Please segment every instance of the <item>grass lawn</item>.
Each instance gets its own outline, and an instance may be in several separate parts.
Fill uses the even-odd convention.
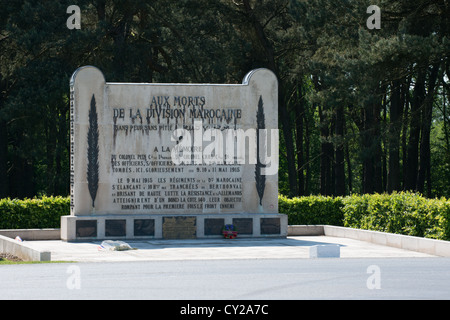
[[[69,263],[67,262],[73,263],[73,261],[24,261],[16,257],[4,253],[0,253],[0,265],[22,264],[33,264],[52,263]]]

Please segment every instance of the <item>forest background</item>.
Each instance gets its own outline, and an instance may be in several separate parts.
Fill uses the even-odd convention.
[[[410,190],[432,197],[450,196],[450,24],[450,0],[167,0],[141,1],[109,0],[78,0],[56,1],[0,0],[0,197],[22,198],[44,195],[69,195],[69,78],[79,66],[94,65],[102,70],[107,80],[113,82],[210,83],[240,83],[247,72],[260,67],[272,69],[279,79],[280,163],[279,192],[290,197],[315,194],[338,196],[359,193],[377,193]],[[71,15],[65,11],[71,4],[81,8],[81,29],[69,29],[66,22]],[[381,10],[381,29],[368,29],[367,20],[371,17],[366,8],[376,4]]]

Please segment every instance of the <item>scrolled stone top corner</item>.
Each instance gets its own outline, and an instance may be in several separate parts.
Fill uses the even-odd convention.
[[[94,66],[90,65],[86,65],[88,66],[83,66],[76,69],[72,75],[70,79],[70,86],[73,86],[75,82],[76,77],[80,75],[79,74],[85,71],[93,71],[100,74],[103,78],[105,82],[105,78],[102,71],[98,68]]]
[[[265,68],[256,68],[258,69],[254,69],[247,73],[242,82],[243,85],[249,85],[251,81],[257,81],[260,79],[264,81],[266,81],[271,76],[278,85],[278,80],[274,72],[269,69]]]

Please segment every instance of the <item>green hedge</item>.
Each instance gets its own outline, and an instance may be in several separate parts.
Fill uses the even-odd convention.
[[[288,224],[292,225],[301,224],[305,225],[324,224],[378,231],[437,239],[450,240],[450,200],[443,199],[427,199],[419,194],[407,192],[389,194],[373,194],[355,195],[344,197],[335,197],[313,196],[294,198],[290,199],[283,196],[279,196],[279,211],[288,215]]]
[[[444,198],[440,199],[427,199],[418,194],[406,192],[402,192],[393,194],[355,195],[343,198],[344,208],[344,226],[363,229],[430,238],[441,239],[450,239],[449,219],[450,217],[450,202]]]
[[[288,198],[281,195],[279,197],[279,212],[288,215],[288,225],[312,225],[325,224],[339,226],[343,226],[344,214],[342,210],[343,204],[343,198],[339,197],[315,196],[309,196],[293,198]]]
[[[6,199],[0,199],[0,229],[21,229],[44,228],[60,228],[60,216],[70,214],[70,197],[45,197],[30,199],[26,199],[22,200],[5,198]]]

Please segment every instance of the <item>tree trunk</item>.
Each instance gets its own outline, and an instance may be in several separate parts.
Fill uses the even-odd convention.
[[[58,123],[57,142],[55,158],[55,171],[56,175],[55,188],[56,188],[55,192],[60,195],[69,193],[69,185],[66,180],[69,176],[68,174],[63,172],[64,151],[69,144],[67,137],[67,130],[68,126],[67,117],[67,113],[69,109],[68,103],[64,104],[62,101],[60,104],[59,111]]]
[[[373,156],[374,174],[373,178],[374,182],[374,192],[380,193],[383,192],[383,174],[382,170],[383,164],[382,154],[381,137],[381,132],[380,128],[381,124],[381,100],[375,99],[372,106],[373,118],[374,121],[372,130],[372,141],[374,153]]]
[[[420,131],[420,111],[424,100],[425,72],[420,70],[415,84],[411,103],[410,126],[410,134],[408,142],[407,151],[406,172],[404,189],[416,191],[417,189],[418,163]]]
[[[46,135],[46,178],[47,182],[46,189],[46,193],[51,195],[55,194],[55,181],[56,177],[54,167],[55,152],[57,145],[57,122],[55,121],[56,109],[49,105],[49,107],[47,118]]]
[[[362,147],[361,151],[362,155],[363,173],[363,177],[362,181],[363,185],[363,193],[373,193],[375,189],[374,186],[374,172],[375,174],[373,159],[373,153],[371,150],[373,142],[372,139],[372,133],[371,133],[373,122],[373,111],[371,105],[365,105],[363,112],[363,131],[361,136],[362,140]]]
[[[113,61],[114,73],[118,80],[119,81],[125,81],[125,76],[127,57],[127,39],[129,35],[130,29],[130,24],[133,18],[133,14],[131,8],[128,8],[124,13],[124,17],[120,20],[115,28],[113,36],[113,44],[114,42],[113,51],[114,52]]]
[[[344,110],[343,105],[339,104],[336,109],[335,120],[335,134],[338,141],[335,150],[335,196],[341,196],[345,195],[345,169],[344,146],[344,129],[345,123],[344,114]]]
[[[297,163],[298,185],[298,195],[300,196],[304,195],[304,163],[303,140],[303,132],[304,104],[304,100],[302,86],[301,82],[297,87],[297,102],[298,100],[297,108],[295,108],[296,134]]]
[[[106,0],[97,0],[96,8],[97,10],[97,16],[99,21],[101,21],[105,20],[106,14]]]
[[[311,172],[311,167],[309,163],[310,161],[310,130],[309,123],[308,119],[305,114],[305,144],[305,169],[306,173],[305,180],[305,190],[304,194],[309,196],[310,192]]]
[[[409,121],[408,122],[409,117],[410,99],[409,90],[411,81],[411,77],[407,77],[409,78],[403,83],[402,92],[402,100],[404,101],[404,105],[402,118],[402,130],[401,139],[402,149],[401,147],[402,153],[402,164],[403,162],[402,169],[402,190],[406,190],[405,186],[405,182],[407,178],[407,138],[408,125]]]
[[[345,144],[345,159],[347,163],[347,172],[348,188],[349,194],[352,194],[353,190],[352,179],[353,178],[352,171],[352,167],[350,157],[348,141]]]
[[[284,138],[285,140],[287,157],[289,178],[290,194],[288,194],[292,197],[298,194],[297,183],[297,178],[295,162],[295,158],[294,145],[290,120],[286,107],[283,92],[279,96],[279,117],[281,121]]]
[[[320,130],[321,142],[320,169],[320,193],[323,195],[332,195],[333,193],[332,166],[332,162],[334,150],[333,145],[330,141],[330,131],[329,126],[331,122],[329,118],[325,113],[324,107],[319,105]]]
[[[0,199],[8,196],[9,192],[9,185],[7,169],[8,167],[7,163],[8,147],[7,139],[8,137],[7,128],[7,124],[5,120],[0,118]],[[5,84],[0,73],[0,110],[2,110],[3,106],[4,97],[3,93],[5,90]]]
[[[399,156],[400,146],[400,135],[403,104],[402,106],[400,88],[401,90],[401,81],[396,80],[391,83],[391,94],[390,115],[389,126],[388,149],[389,156],[388,165],[387,192],[391,193],[394,191],[400,190],[400,160]]]
[[[9,192],[9,185],[7,169],[7,126],[6,121],[0,119],[0,198],[4,198],[8,196]]]
[[[420,193],[424,193],[425,178],[428,183],[427,194],[430,198],[431,194],[431,186],[430,169],[431,171],[430,156],[431,151],[430,148],[430,136],[431,130],[432,114],[434,95],[436,83],[437,78],[440,64],[435,64],[432,68],[429,77],[427,95],[424,101],[423,106],[422,126],[421,130],[422,132],[420,144],[420,161],[418,170],[417,185],[417,189]]]

